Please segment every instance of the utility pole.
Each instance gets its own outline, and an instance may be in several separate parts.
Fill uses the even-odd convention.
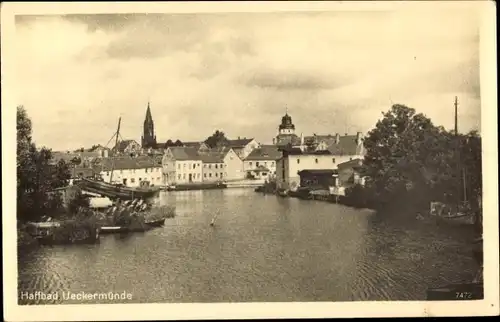
[[[459,97],[455,96],[455,100],[454,104],[455,108],[455,135],[458,136],[458,98]]]

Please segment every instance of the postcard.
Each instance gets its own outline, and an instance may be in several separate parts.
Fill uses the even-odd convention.
[[[499,315],[496,50],[495,7],[491,1],[202,2],[2,3],[2,135],[4,302],[6,321],[151,320],[352,317],[465,316]]]

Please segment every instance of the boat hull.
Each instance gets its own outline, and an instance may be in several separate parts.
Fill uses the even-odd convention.
[[[146,199],[151,198],[155,196],[159,193],[160,189],[154,188],[138,188],[122,187],[113,185],[108,183],[86,179],[84,179],[79,182],[81,189],[92,193],[96,193],[102,195],[111,199],[115,199],[117,198],[125,200],[140,199]]]
[[[182,191],[201,190],[224,189],[228,188],[227,187],[227,184],[219,183],[202,183],[198,184],[194,183],[195,184],[185,184],[181,185],[171,186],[166,189],[169,191]]]
[[[146,225],[150,227],[159,227],[164,226],[165,220],[166,219],[160,219],[162,220],[157,220],[153,221],[145,222]]]

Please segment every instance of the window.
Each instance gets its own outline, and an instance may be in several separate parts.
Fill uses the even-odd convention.
[[[271,166],[274,166],[275,164],[275,162],[273,160],[271,163]]]
[[[200,173],[198,173],[197,176],[198,180],[200,177]]]
[[[218,173],[215,173],[215,177],[218,177]]]
[[[263,176],[267,176],[267,172],[263,172],[262,175]]]
[[[336,159],[334,158],[332,158],[332,163],[335,163],[336,161]]]
[[[218,168],[218,164],[215,164],[215,168],[217,169]]]
[[[223,173],[221,171],[220,175],[221,179],[223,177]]]
[[[259,166],[259,162],[256,162],[256,166],[258,167]]]
[[[212,177],[212,173],[209,173],[209,177]]]
[[[106,173],[106,176],[109,176],[110,174],[110,172],[108,170]]]
[[[142,178],[139,178],[139,181],[142,181]]]
[[[207,173],[204,173],[204,178],[208,177],[207,176]]]
[[[179,181],[181,178],[181,174],[179,174],[178,177]]]
[[[186,164],[184,162],[183,166],[184,170],[186,168]]]
[[[211,169],[211,164],[210,165],[209,163],[208,168]]]
[[[267,162],[264,162],[264,166],[267,166]]]
[[[178,164],[178,169],[181,169],[181,164]]]
[[[252,162],[249,162],[249,166],[252,166]]]
[[[145,172],[148,173],[148,168],[145,168]]]
[[[204,164],[203,167],[206,168],[207,166],[207,164]]]
[[[157,177],[157,181],[160,181],[160,177]]]
[[[316,165],[318,163],[318,159],[316,157],[315,161]]]
[[[193,169],[195,169],[196,165],[197,164],[193,164]]]
[[[124,173],[123,172],[123,170],[120,170],[120,174]]]
[[[135,178],[132,178],[130,179],[131,183],[135,183]]]
[[[300,164],[300,159],[297,159],[297,164]]]

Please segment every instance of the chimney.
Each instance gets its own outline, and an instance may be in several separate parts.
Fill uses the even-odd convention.
[[[336,133],[335,138],[335,143],[338,144],[339,144],[340,140],[340,136],[339,133]]]
[[[362,133],[361,132],[357,132],[356,137],[356,143],[358,146],[361,142],[362,137]]]

